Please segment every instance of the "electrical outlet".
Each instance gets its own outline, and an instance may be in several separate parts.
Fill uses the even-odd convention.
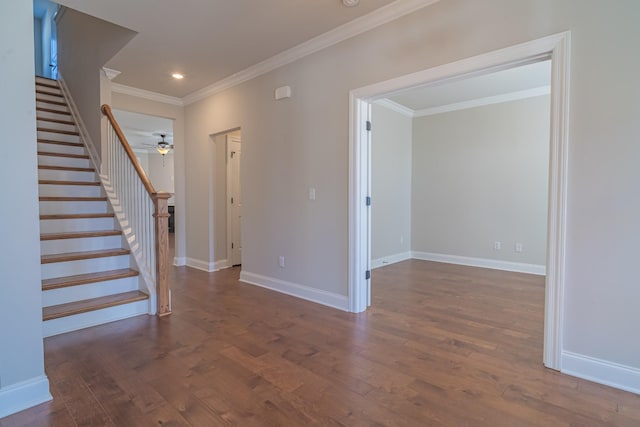
[[[279,266],[280,268],[284,268],[285,266],[285,257],[283,256],[279,256]]]
[[[523,251],[523,244],[518,242],[519,243],[515,243],[514,250],[514,251],[518,253],[522,253]]]
[[[496,251],[502,250],[501,249],[501,242],[499,241],[495,241],[493,245],[493,249]]]

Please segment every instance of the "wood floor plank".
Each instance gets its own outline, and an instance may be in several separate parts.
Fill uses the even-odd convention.
[[[142,316],[45,339],[45,364],[57,400],[0,420],[0,426],[45,425],[94,425],[279,426],[545,426],[640,426],[640,396],[564,375],[542,367],[544,277],[419,261],[408,261],[374,270],[372,280],[372,307],[363,314],[346,313],[239,282],[239,268],[209,273],[182,267],[170,270],[174,314],[164,318]]]

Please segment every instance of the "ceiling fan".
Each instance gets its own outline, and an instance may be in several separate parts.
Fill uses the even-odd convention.
[[[167,137],[167,134],[161,133],[154,134],[154,136],[160,136],[162,139],[155,144],[143,144],[150,147],[154,147],[162,156],[164,156],[174,149],[174,144],[169,142],[164,139]]]

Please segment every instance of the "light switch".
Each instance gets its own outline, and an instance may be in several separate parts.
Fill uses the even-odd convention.
[[[309,189],[309,200],[315,200],[316,198],[316,189],[312,187],[310,188]]]

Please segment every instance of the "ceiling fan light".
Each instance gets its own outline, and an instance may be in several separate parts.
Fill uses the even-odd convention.
[[[165,155],[168,153],[169,153],[170,149],[168,146],[160,146],[160,144],[157,148],[157,150],[160,154],[164,156]]]

